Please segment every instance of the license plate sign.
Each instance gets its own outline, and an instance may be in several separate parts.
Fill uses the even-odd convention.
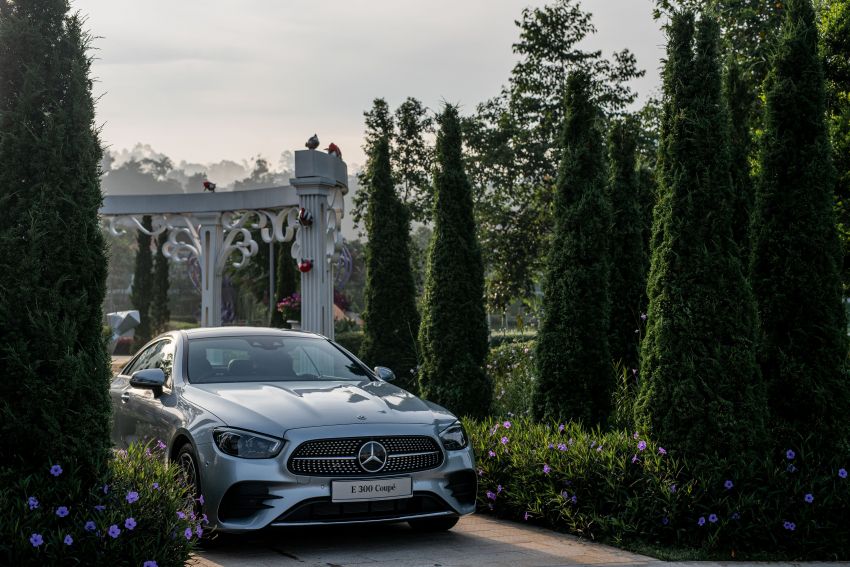
[[[410,477],[396,478],[345,481],[333,481],[331,485],[332,502],[384,500],[406,498],[412,497],[412,481]]]

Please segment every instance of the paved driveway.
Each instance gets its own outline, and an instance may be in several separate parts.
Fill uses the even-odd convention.
[[[405,524],[350,528],[304,528],[273,531],[257,536],[244,536],[224,542],[220,547],[202,551],[196,564],[200,567],[266,567],[284,565],[335,567],[357,565],[362,567],[377,566],[411,567],[416,566],[440,567],[459,566],[544,566],[567,565],[623,566],[627,565],[648,566],[654,559],[580,540],[574,537],[527,525],[501,521],[485,516],[475,515],[462,519],[452,531],[434,534],[420,534],[412,531]]]

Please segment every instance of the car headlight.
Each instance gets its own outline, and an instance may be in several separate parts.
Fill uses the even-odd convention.
[[[214,429],[213,434],[214,442],[219,449],[226,454],[237,457],[251,459],[271,458],[279,453],[284,443],[282,440],[250,432],[230,429]]]
[[[464,428],[459,422],[455,422],[440,433],[439,436],[446,450],[459,450],[465,448],[468,443],[467,437]]]

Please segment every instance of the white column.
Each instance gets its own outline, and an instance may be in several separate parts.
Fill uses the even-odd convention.
[[[220,213],[210,213],[206,214],[196,214],[195,218],[199,223],[198,235],[199,239],[199,260],[201,271],[201,327],[216,327],[221,326],[221,304],[222,270],[217,267],[217,260],[223,246],[224,236]]]

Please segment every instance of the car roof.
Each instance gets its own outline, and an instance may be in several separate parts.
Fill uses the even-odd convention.
[[[309,332],[265,327],[229,326],[222,327],[211,327],[188,329],[183,331],[188,339],[204,338],[227,337],[270,335],[314,338],[327,340],[327,338],[318,334]]]

